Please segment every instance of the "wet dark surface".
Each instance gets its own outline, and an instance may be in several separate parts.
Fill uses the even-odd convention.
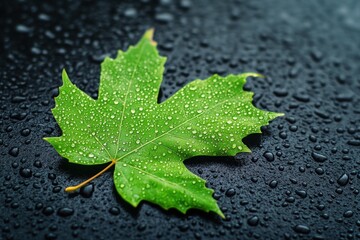
[[[144,1],[138,3],[111,1],[33,1],[1,1],[0,6],[1,19],[0,24],[1,43],[0,58],[0,213],[1,239],[220,239],[360,239],[360,65],[360,1],[291,1],[287,0],[251,1],[177,1],[165,0],[160,2]],[[45,136],[57,136],[61,133],[51,113],[60,79],[62,69],[66,68],[73,82],[91,96],[96,97],[99,77],[99,64],[106,55],[115,56],[117,49],[124,49],[137,42],[145,30],[155,26],[155,37],[162,55],[168,56],[167,68],[162,88],[162,100],[193,79],[205,78],[214,73],[225,74],[253,71],[265,74],[267,79],[251,79],[245,88],[255,92],[254,104],[263,109],[285,113],[286,117],[274,120],[261,136],[250,136],[246,140],[253,152],[249,154],[240,154],[235,158],[199,158],[185,161],[189,169],[208,181],[208,186],[215,190],[214,196],[227,217],[225,221],[214,215],[193,210],[184,216],[175,211],[165,211],[152,204],[144,203],[136,210],[118,197],[113,185],[111,171],[105,174],[77,193],[68,194],[63,191],[66,186],[85,180],[104,167],[87,167],[70,164],[59,156],[51,146],[41,139]]]

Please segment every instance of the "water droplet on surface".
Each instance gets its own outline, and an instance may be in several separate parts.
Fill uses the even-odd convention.
[[[305,234],[309,234],[310,232],[310,228],[308,226],[299,224],[300,225],[296,225],[293,229],[295,232]]]
[[[286,97],[288,94],[288,90],[285,88],[277,88],[274,90],[274,94],[278,97]]]
[[[269,184],[270,187],[272,188],[276,188],[278,184],[279,183],[275,180],[272,180]]]
[[[64,208],[60,208],[57,212],[58,215],[62,217],[67,217],[73,215],[74,211],[72,208],[66,207],[62,207]]]
[[[338,178],[337,182],[340,186],[344,186],[348,184],[349,180],[349,176],[345,173],[343,175]]]
[[[137,228],[139,231],[144,231],[146,229],[147,225],[144,223],[140,223]]]
[[[225,194],[227,197],[233,197],[236,193],[235,189],[231,188],[227,190]]]
[[[124,16],[129,18],[133,18],[137,17],[138,13],[136,9],[134,8],[127,8],[126,10],[125,8],[124,15]]]
[[[42,164],[40,160],[36,160],[33,165],[38,168],[41,168],[42,166]]]
[[[30,135],[31,131],[29,128],[24,128],[26,129],[21,130],[21,132],[20,132],[22,136],[24,136],[25,137]]]
[[[360,140],[352,139],[354,140],[348,140],[347,143],[348,144],[352,146],[360,146]]]
[[[319,167],[315,169],[315,171],[318,175],[322,175],[326,172],[323,170],[324,169]]]
[[[275,160],[274,154],[268,151],[266,151],[263,155],[267,161],[271,162]]]
[[[186,10],[189,9],[191,6],[191,1],[189,0],[180,0],[179,6],[181,6],[179,7]]]
[[[32,31],[32,30],[31,28],[21,24],[20,24],[16,26],[16,31],[20,33],[28,33]]]
[[[99,63],[98,64],[102,62],[103,62],[106,57],[110,56],[110,54],[108,53],[102,53],[100,54],[96,54],[91,56],[91,60],[95,63]]]
[[[313,49],[310,53],[311,58],[316,62],[320,62],[323,58],[323,56],[322,52],[318,49]]]
[[[295,193],[302,198],[306,198],[307,196],[307,192],[303,190],[296,190]]]
[[[94,191],[94,184],[91,183],[81,188],[80,191],[81,196],[85,197],[86,198],[90,198],[92,195]]]
[[[258,216],[254,216],[250,218],[247,220],[247,223],[251,226],[257,226],[259,222],[259,220]]]
[[[12,165],[12,166],[15,170],[19,165],[17,162],[13,162]]]
[[[343,214],[343,215],[345,218],[349,218],[353,216],[353,211],[349,210],[347,212],[346,210]]]
[[[30,169],[26,168],[21,168],[19,173],[20,173],[21,176],[25,178],[30,178],[32,175],[32,171]]]
[[[54,209],[52,207],[48,206],[49,207],[45,207],[42,212],[44,215],[48,216],[54,213]]]
[[[172,21],[174,17],[173,16],[172,14],[168,13],[159,13],[155,15],[155,20],[156,20],[161,23],[167,23]]]
[[[109,213],[113,215],[115,215],[115,216],[120,214],[120,209],[117,207],[112,207],[109,209]]]
[[[14,157],[17,157],[19,153],[19,148],[18,147],[14,147],[9,150],[9,154]]]
[[[313,152],[312,151],[311,155],[313,159],[317,162],[320,162],[321,163],[326,161],[327,159],[327,157],[326,156],[319,153]]]

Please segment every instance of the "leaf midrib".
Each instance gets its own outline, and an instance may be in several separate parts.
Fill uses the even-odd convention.
[[[139,66],[140,62],[142,58],[144,48],[145,44],[143,43],[140,50],[140,55],[138,60],[136,64],[130,80],[129,86],[126,93],[125,98],[123,102],[123,109],[122,113],[121,118],[118,129],[118,135],[115,154],[114,159],[117,159],[117,155],[118,153],[120,140],[121,138],[122,128],[125,112],[127,105],[126,106],[127,102],[128,96],[130,92],[130,89],[132,85],[134,78],[135,73],[136,73]]]

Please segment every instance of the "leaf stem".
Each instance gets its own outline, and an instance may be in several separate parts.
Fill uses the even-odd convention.
[[[90,182],[94,179],[96,178],[105,172],[109,169],[114,165],[116,164],[116,160],[113,159],[111,163],[112,164],[110,164],[105,168],[98,173],[92,177],[81,183],[75,186],[70,186],[66,188],[65,187],[65,192],[71,192],[76,190],[80,188]]]

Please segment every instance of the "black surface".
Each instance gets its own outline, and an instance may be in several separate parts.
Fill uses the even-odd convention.
[[[351,239],[360,238],[360,206],[359,202],[360,164],[360,2],[356,0],[292,1],[287,0],[249,1],[165,0],[160,2],[144,1],[139,3],[110,1],[0,1],[0,29],[2,49],[0,53],[0,148],[1,160],[0,213],[1,239],[181,239]],[[168,56],[167,69],[162,87],[164,99],[186,83],[196,78],[205,78],[214,73],[226,74],[254,71],[267,75],[266,79],[249,80],[246,88],[256,92],[255,105],[264,109],[286,113],[286,117],[274,120],[261,136],[252,136],[246,139],[253,152],[249,154],[240,154],[235,158],[199,158],[185,161],[189,169],[208,181],[208,186],[215,190],[215,197],[228,219],[222,220],[215,215],[194,211],[184,216],[175,211],[166,211],[146,202],[135,210],[118,197],[113,186],[111,172],[106,173],[78,194],[64,194],[64,187],[85,180],[104,167],[87,167],[70,164],[59,156],[51,146],[41,139],[45,136],[58,136],[61,132],[50,112],[61,80],[61,69],[66,68],[72,81],[91,96],[96,97],[99,77],[99,64],[106,55],[115,56],[117,49],[124,49],[137,42],[148,27],[156,27],[155,37],[162,55]]]

